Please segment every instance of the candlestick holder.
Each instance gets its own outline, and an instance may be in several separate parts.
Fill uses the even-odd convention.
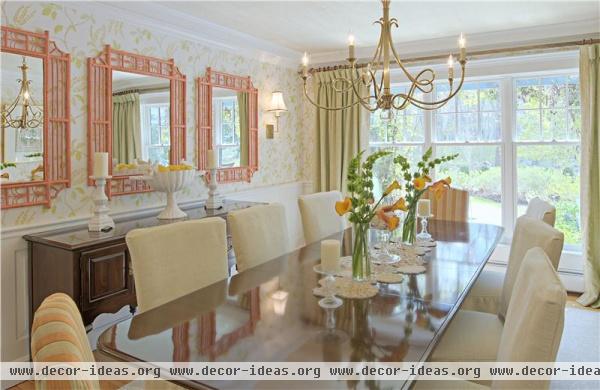
[[[417,234],[416,239],[422,241],[430,241],[432,238],[431,234],[427,231],[428,219],[429,218],[433,217],[433,215],[429,214],[431,215],[423,216],[419,216],[421,219],[421,232]]]
[[[223,197],[219,194],[217,186],[217,171],[215,167],[210,170],[210,180],[208,183],[209,190],[208,194],[208,198],[205,203],[205,209],[219,209],[223,207]]]
[[[93,215],[88,224],[88,230],[92,232],[98,232],[115,228],[115,224],[112,218],[108,214],[109,209],[108,204],[108,198],[105,193],[105,187],[107,180],[112,178],[112,176],[100,177],[90,176],[90,179],[94,180],[95,184],[95,189],[93,195],[94,208]]]

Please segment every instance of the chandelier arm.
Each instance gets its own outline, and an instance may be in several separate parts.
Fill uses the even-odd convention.
[[[306,80],[305,78],[303,88],[305,97],[306,97],[309,102],[318,108],[323,109],[329,111],[335,111],[350,108],[360,103],[358,101],[344,106],[330,108],[332,107],[326,107],[322,106],[315,102],[310,97],[307,91],[306,86]]]
[[[356,88],[356,84],[354,81],[355,68],[353,63],[351,71],[352,85],[354,94],[358,99],[358,100],[361,105],[362,106],[369,111],[373,112],[377,110],[377,104],[374,108],[370,106],[369,102],[370,100],[370,96],[367,97],[367,101],[366,102],[360,94],[360,93]]]
[[[445,103],[454,97],[461,89],[464,82],[464,69],[465,65],[461,62],[461,78],[459,84],[454,91],[453,84],[454,83],[450,82],[450,91],[448,96],[442,100],[430,102],[423,101],[412,97],[409,98],[413,104],[416,103],[428,106],[434,106],[441,103]]]

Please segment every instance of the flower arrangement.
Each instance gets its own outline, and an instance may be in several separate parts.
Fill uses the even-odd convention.
[[[438,158],[432,159],[432,148],[429,148],[423,155],[421,159],[417,164],[417,169],[411,173],[411,166],[406,157],[399,155],[394,158],[394,163],[400,166],[405,184],[405,202],[407,214],[404,220],[402,235],[403,241],[407,243],[414,243],[416,236],[416,210],[418,201],[426,191],[430,191],[437,200],[441,199],[451,184],[451,178],[449,177],[437,181],[433,183],[429,175],[432,169],[441,164],[452,160],[459,156],[456,154],[448,155]]]
[[[402,188],[396,180],[386,188],[379,200],[375,203],[373,192],[373,165],[378,159],[390,154],[390,152],[382,151],[374,153],[366,158],[365,162],[360,164],[364,151],[362,151],[350,161],[347,176],[347,188],[350,196],[341,201],[336,202],[335,207],[336,212],[341,216],[349,213],[349,220],[354,226],[354,243],[352,259],[353,279],[358,280],[364,280],[370,278],[370,262],[368,258],[368,234],[370,223],[376,216],[383,220],[389,230],[395,230],[400,222],[397,216],[389,213],[396,210],[406,210],[406,204],[403,198],[391,205],[384,207],[379,207],[383,199],[395,190]]]

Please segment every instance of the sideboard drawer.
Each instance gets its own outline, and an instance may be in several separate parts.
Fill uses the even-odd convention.
[[[83,311],[92,310],[102,307],[108,312],[120,309],[123,304],[130,303],[134,296],[133,278],[130,272],[130,260],[126,244],[124,243],[88,251],[83,251],[80,258],[82,275],[82,300],[81,304]]]

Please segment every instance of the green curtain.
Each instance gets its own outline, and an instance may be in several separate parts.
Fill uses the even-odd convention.
[[[585,282],[584,294],[578,298],[578,302],[585,306],[600,307],[600,44],[580,47],[580,76],[581,98],[581,144],[582,150],[581,159],[582,163],[581,176],[581,216],[584,240]]]
[[[140,108],[140,96],[138,92],[120,95],[113,95],[113,157],[119,163],[133,163],[136,158],[141,158],[141,141]]]
[[[317,108],[316,123],[317,135],[316,139],[317,147],[316,181],[315,186],[315,191],[325,191],[338,190],[346,193],[346,178],[349,161],[361,150],[361,125],[365,116],[365,110],[358,104],[352,107],[341,110],[333,111]],[[334,107],[345,106],[354,102],[358,99],[351,89],[342,91],[336,91],[343,88],[342,83],[333,83],[336,77],[350,77],[350,69],[340,69],[316,73],[314,79],[315,102],[322,106]],[[357,87],[361,95],[366,95],[366,88],[359,82],[360,87]]]
[[[240,166],[247,166],[249,163],[249,114],[250,116],[249,107],[249,92],[237,92],[237,99],[239,115],[240,145]]]

